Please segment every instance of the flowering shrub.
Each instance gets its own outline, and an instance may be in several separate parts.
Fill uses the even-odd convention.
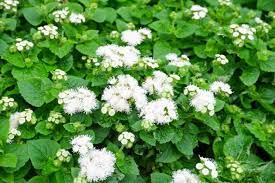
[[[169,183],[230,182],[269,183],[274,182],[275,134],[275,50],[275,0],[70,0],[0,0],[0,176],[0,183],[79,183],[96,182],[115,183],[119,182],[130,183]]]

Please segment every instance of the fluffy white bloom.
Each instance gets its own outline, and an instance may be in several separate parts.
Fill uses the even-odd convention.
[[[230,6],[232,4],[231,0],[218,0],[219,4],[221,5]]]
[[[141,28],[143,29],[135,30],[126,30],[121,33],[121,40],[131,46],[135,46],[141,44],[146,38],[151,39],[152,37],[151,31],[150,30],[146,28]]]
[[[209,175],[213,178],[217,178],[218,176],[217,166],[215,161],[213,159],[200,157],[201,162],[196,164],[196,169],[200,171],[203,175],[207,176]]]
[[[149,67],[155,69],[153,68],[158,68],[159,66],[156,60],[151,57],[145,57],[141,58],[138,62],[138,65],[141,67],[145,67],[145,68]]]
[[[63,114],[59,113],[61,112],[51,111],[47,120],[49,122],[56,124],[65,123],[66,121],[65,117],[61,115]]]
[[[78,153],[82,156],[86,155],[89,151],[94,149],[93,144],[91,142],[91,137],[87,135],[80,135],[76,137],[71,141],[72,149],[74,153]]]
[[[57,31],[58,29],[59,28],[51,24],[47,25],[38,27],[38,31],[43,35],[46,37],[49,37],[50,39],[54,39],[58,38],[58,34],[59,35]]]
[[[217,81],[213,82],[210,86],[210,90],[216,94],[217,93],[226,93],[224,94],[229,95],[233,93],[229,84],[219,81]]]
[[[211,91],[202,90],[198,90],[197,93],[192,98],[190,102],[190,105],[194,107],[197,112],[205,113],[208,112],[210,116],[214,115],[214,109],[216,102],[214,95]]]
[[[64,71],[60,69],[57,69],[53,71],[52,75],[52,79],[55,80],[67,80],[68,78],[67,77],[67,73]]]
[[[111,68],[126,67],[130,67],[137,63],[139,59],[140,53],[137,49],[131,46],[120,46],[113,44],[110,45],[100,46],[97,50],[96,52],[97,56],[101,57],[104,59],[101,61],[101,65],[105,68]]]
[[[228,63],[229,62],[225,55],[219,54],[215,54],[215,60],[221,64],[224,65]]]
[[[69,10],[66,6],[65,8],[61,10],[57,10],[52,13],[52,14],[54,17],[54,21],[57,22],[63,22],[67,17],[69,13]]]
[[[166,55],[166,59],[170,61],[168,65],[172,65],[178,67],[189,66],[192,64],[189,61],[189,59],[187,55],[182,55],[179,57],[174,53],[170,53]]]
[[[65,113],[70,114],[74,114],[80,112],[91,113],[91,111],[97,107],[96,95],[91,91],[84,87],[79,87],[75,89],[70,89],[59,93],[58,103],[61,104],[63,104],[63,106]]]
[[[186,169],[181,169],[183,170],[178,170],[173,172],[172,179],[173,177],[173,182],[171,183],[198,183],[200,182],[198,176],[192,173],[191,172],[190,170]]]
[[[69,16],[69,20],[71,23],[78,24],[83,23],[87,20],[85,20],[85,16],[83,14],[75,13],[71,13],[71,15]]]
[[[184,88],[184,95],[189,95],[193,96],[193,95],[197,94],[197,92],[201,89],[195,85],[191,84],[190,84],[188,85]]]
[[[57,159],[62,162],[69,162],[71,158],[71,156],[70,152],[64,149],[59,149],[56,154]]]
[[[122,132],[118,137],[118,141],[120,141],[122,145],[126,146],[127,148],[131,148],[135,140],[135,135],[133,133],[125,131],[126,132]]]
[[[80,157],[78,161],[80,166],[80,175],[86,177],[86,179],[90,182],[103,181],[107,179],[107,177],[111,176],[113,173],[115,169],[115,164],[116,160],[115,156],[112,152],[105,150],[107,149],[102,149],[100,150],[93,150],[89,151],[86,155]]]
[[[5,111],[13,108],[17,106],[17,104],[14,99],[6,96],[3,96],[0,101],[0,112],[1,110]]]
[[[36,118],[31,109],[26,109],[22,112],[16,112],[12,114],[11,115],[9,120],[10,124],[9,132],[7,142],[10,143],[12,142],[15,136],[20,136],[21,134],[21,133],[18,129],[17,131],[18,126],[23,124],[27,122],[32,123],[30,124],[35,124],[36,122]]]
[[[15,45],[17,50],[21,52],[22,51],[30,50],[34,45],[33,43],[27,40],[24,40],[20,38],[18,38],[16,39],[16,43]]]
[[[109,115],[115,114],[112,112],[124,112],[128,113],[131,109],[131,105],[130,100],[132,99],[137,109],[140,110],[147,102],[146,91],[138,85],[138,83],[136,79],[129,75],[120,75],[118,76],[110,79],[109,82],[112,85],[107,87],[103,90],[102,100],[106,101],[106,105],[104,105],[101,111],[106,114],[109,110]],[[113,114],[110,114],[110,110],[111,112]]]
[[[199,20],[197,19],[201,19],[205,17],[206,17],[207,13],[208,13],[208,9],[204,7],[202,7],[199,5],[192,5],[191,9],[192,15],[193,13],[192,19]]]
[[[178,118],[177,110],[176,105],[173,100],[164,98],[160,98],[160,99],[155,100],[148,103],[141,111],[140,115],[143,116],[143,119],[157,124],[167,124]]]
[[[174,95],[172,83],[170,83],[174,80],[171,78],[163,72],[161,71],[154,71],[152,77],[147,77],[145,81],[142,85],[143,88],[151,94],[155,94],[155,93],[160,96],[166,97],[170,97]]]
[[[237,24],[231,24],[230,27],[230,31],[232,34],[233,39],[234,39],[233,43],[238,46],[241,47],[244,45],[245,41],[250,40],[254,40],[254,34],[256,31],[256,29],[255,28],[251,28],[249,25],[245,24],[243,24],[240,26]]]
[[[16,12],[17,10],[17,6],[19,3],[19,1],[15,0],[5,0],[2,2],[0,2],[0,9],[5,9],[3,10],[11,11],[9,10]]]

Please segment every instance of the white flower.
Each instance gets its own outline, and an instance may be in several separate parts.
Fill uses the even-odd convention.
[[[146,91],[138,85],[138,83],[136,79],[129,75],[120,75],[115,78],[111,78],[108,83],[113,83],[112,85],[105,88],[102,95],[102,100],[106,101],[106,103],[103,107],[101,112],[106,113],[109,111],[109,115],[113,114],[113,116],[115,112],[124,112],[129,113],[131,110],[131,105],[130,100],[132,99],[137,109],[140,110],[143,106],[147,104],[147,102]]]
[[[154,71],[152,77],[147,77],[142,86],[145,90],[149,92],[149,94],[156,94],[163,97],[169,97],[173,96],[174,92],[173,91],[173,87],[171,83],[171,78],[163,72],[161,71]]]
[[[58,160],[62,162],[69,162],[71,158],[71,156],[70,152],[64,149],[59,149],[56,154]]]
[[[17,7],[19,3],[19,1],[15,0],[3,0],[3,2],[0,2],[0,9],[4,8],[2,9],[9,11],[10,11],[10,10],[15,12],[17,11]]]
[[[170,53],[166,55],[166,59],[170,61],[168,65],[170,65],[178,67],[190,66],[192,64],[189,61],[189,59],[187,55],[181,55],[181,57],[179,57],[174,53]]]
[[[71,143],[73,152],[78,153],[82,156],[86,155],[88,152],[94,148],[92,143],[91,142],[91,137],[87,135],[80,135],[76,137],[71,141]]]
[[[254,34],[256,31],[256,29],[255,28],[251,28],[249,25],[245,24],[241,24],[241,26],[240,26],[237,24],[231,24],[230,27],[230,32],[232,33],[233,41],[234,39],[233,43],[238,46],[241,47],[244,45],[245,41],[249,41],[254,40]]]
[[[210,116],[214,115],[214,109],[216,102],[214,95],[211,91],[202,90],[198,90],[197,93],[192,98],[190,102],[190,105],[194,107],[197,112],[205,113],[208,112]]]
[[[114,168],[116,160],[115,156],[112,152],[105,150],[107,149],[102,149],[100,150],[92,150],[88,152],[85,156],[80,156],[79,160],[78,160],[80,167],[80,175],[86,177],[89,182],[103,181],[107,179],[107,177],[111,176],[114,172],[115,168]]]
[[[61,10],[57,10],[52,13],[52,14],[54,17],[54,21],[57,22],[63,22],[67,17],[69,13],[69,10],[66,6],[65,8]]]
[[[79,87],[75,89],[70,89],[59,93],[59,97],[58,102],[59,104],[63,104],[64,112],[68,114],[74,114],[79,112],[90,113],[97,107],[96,95],[91,91],[84,87]]]
[[[33,43],[27,40],[24,40],[20,38],[17,38],[16,41],[15,45],[17,50],[21,52],[22,51],[26,51],[31,49],[34,45]]]
[[[173,182],[171,183],[198,183],[200,182],[198,176],[190,172],[190,170],[186,169],[181,169],[183,170],[178,170],[173,172],[172,179],[173,177]]]
[[[6,96],[3,96],[0,101],[0,110],[6,111],[16,107],[17,105],[17,104],[14,99]]]
[[[192,19],[195,19],[196,20],[204,18],[207,14],[208,10],[207,8],[199,6],[200,5],[192,5],[191,9],[192,15],[193,13]]]
[[[56,124],[65,123],[66,121],[65,117],[61,115],[63,114],[59,113],[61,112],[51,111],[47,120],[49,122]]]
[[[139,33],[146,38],[151,39],[152,38],[152,34],[150,29],[146,28],[142,28],[138,30]]]
[[[221,5],[230,6],[232,4],[231,0],[218,0],[219,4]]]
[[[186,86],[184,90],[184,95],[189,95],[193,96],[193,95],[197,94],[197,92],[201,89],[195,85],[191,84],[190,84]]]
[[[118,137],[118,142],[119,140],[122,144],[123,145],[127,147],[127,148],[131,148],[135,140],[135,135],[133,133],[125,131],[126,132],[122,132]]]
[[[67,73],[64,71],[60,69],[57,69],[53,71],[52,76],[53,74],[52,79],[55,80],[67,80],[68,78],[67,77]]]
[[[145,57],[141,58],[138,62],[138,65],[141,67],[149,67],[155,69],[153,68],[158,68],[159,66],[157,62],[151,57]]]
[[[215,54],[215,57],[216,61],[223,65],[228,63],[229,62],[225,55],[219,54]]]
[[[101,57],[104,59],[101,61],[101,65],[106,69],[111,68],[126,67],[130,67],[137,63],[139,59],[140,53],[137,49],[131,46],[120,46],[113,44],[110,45],[100,46],[96,51],[97,56]]]
[[[69,21],[72,23],[77,24],[84,23],[86,21],[84,15],[79,13],[71,13],[71,15],[69,17]]]
[[[158,124],[167,124],[178,118],[177,110],[176,105],[173,100],[164,98],[161,98],[150,102],[144,107],[143,107],[141,111],[140,116],[142,116],[144,120],[152,122]]]
[[[58,29],[59,28],[51,24],[47,25],[38,27],[38,31],[43,35],[46,37],[49,37],[51,39],[57,39],[59,34],[58,33],[57,31]]]
[[[219,81],[217,81],[213,82],[210,86],[210,90],[216,94],[217,93],[225,93],[225,95],[229,95],[233,93],[229,84]]]
[[[270,25],[262,20],[258,17],[254,17],[256,18],[254,19],[257,24],[257,25],[256,29],[265,33],[267,33],[272,29],[271,25]]]
[[[198,169],[204,176],[208,176],[210,174],[211,177],[213,178],[217,178],[218,176],[217,166],[215,161],[213,159],[200,157],[201,162],[196,164],[196,169]]]
[[[143,40],[143,37],[142,36],[138,31],[134,30],[126,30],[122,32],[121,35],[121,40],[131,46],[135,46],[141,44]]]

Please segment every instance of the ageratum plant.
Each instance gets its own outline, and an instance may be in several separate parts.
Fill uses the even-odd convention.
[[[275,133],[275,0],[67,0],[0,0],[0,175],[0,183],[90,183],[94,182],[117,183],[221,183],[274,183]]]

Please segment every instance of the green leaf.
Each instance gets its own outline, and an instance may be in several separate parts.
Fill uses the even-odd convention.
[[[29,159],[28,150],[28,146],[25,144],[10,144],[5,148],[5,152],[9,153],[13,153],[17,158],[17,162],[15,167],[13,168],[9,168],[8,171],[16,171],[18,170],[26,164]]]
[[[176,146],[178,150],[182,153],[187,156],[192,156],[193,154],[193,150],[198,144],[197,136],[192,134],[186,133],[184,135],[183,133],[183,138],[180,142],[176,143]]]
[[[149,25],[150,28],[160,33],[169,34],[170,32],[170,28],[171,26],[169,21],[167,20],[160,20],[156,21],[150,24]]]
[[[48,135],[52,133],[52,131],[46,128],[47,121],[46,123],[46,121],[42,121],[38,123],[35,128],[36,132],[37,132],[44,135]]]
[[[23,68],[25,67],[25,63],[21,54],[19,53],[11,53],[8,51],[6,51],[2,56],[2,58],[13,65],[18,67]]]
[[[15,154],[11,153],[7,153],[7,154],[0,155],[0,167],[10,167],[15,168],[17,163],[17,158]]]
[[[163,41],[159,41],[155,43],[153,48],[153,52],[154,58],[158,59],[162,59],[165,60],[165,56],[169,53],[179,53],[179,51],[171,46],[170,45],[168,42]]]
[[[156,161],[158,162],[165,163],[171,163],[176,161],[182,156],[180,152],[171,144],[164,144],[162,147],[162,152],[161,152],[158,154],[157,155]]]
[[[40,8],[36,7],[28,7],[30,8],[25,8],[21,11],[23,11],[23,14],[25,18],[28,22],[34,26],[38,26],[43,21],[43,17],[42,10]]]
[[[132,157],[119,157],[121,158],[117,158],[116,164],[119,169],[122,173],[127,174],[139,175],[139,171],[138,166],[135,161]]]
[[[109,8],[110,7],[106,8],[97,8],[92,18],[95,21],[99,23],[101,23],[105,21],[107,21],[111,23],[115,20],[117,15],[115,10],[113,8]]]
[[[70,41],[60,42],[54,41],[56,42],[51,42],[49,47],[50,51],[56,55],[60,58],[62,58],[68,54],[69,54],[72,49],[74,44]]]
[[[151,183],[171,183],[172,181],[172,180],[171,176],[168,175],[164,173],[155,172],[151,174]]]
[[[45,67],[42,63],[36,63],[38,64],[34,64],[31,68],[23,68],[25,69],[20,68],[16,68],[16,67],[12,69],[12,73],[13,77],[17,79],[18,80],[25,80],[31,78],[44,78],[48,76],[48,73]]]
[[[67,83],[69,88],[81,87],[82,86],[87,86],[89,82],[86,80],[82,78],[75,76],[68,76],[68,80],[65,82]]]
[[[8,44],[4,41],[0,39],[0,55],[4,53],[8,47]]]
[[[56,154],[56,153],[60,147],[60,145],[55,141],[47,139],[41,139],[37,140],[34,140],[28,141],[28,152],[32,163],[35,169],[42,169],[48,162],[53,160],[55,158]]]
[[[180,22],[177,26],[175,32],[176,37],[179,38],[184,38],[190,36],[196,31],[197,27],[197,25],[192,24],[185,22]]]
[[[89,42],[85,42],[87,43],[77,45],[76,48],[79,52],[85,55],[92,56],[96,56],[96,51],[99,45],[95,42],[91,41]]]
[[[250,132],[257,138],[262,141],[266,141],[267,140],[267,136],[264,128],[263,128],[261,123],[259,122],[261,121],[254,121],[251,123],[245,124],[245,125]]]
[[[262,70],[268,72],[275,72],[275,60],[274,62],[275,58],[275,53],[271,55],[268,59],[269,60],[264,61],[260,61],[259,63],[261,71]]]
[[[243,69],[242,75],[240,77],[241,80],[245,85],[250,86],[252,85],[257,81],[260,74],[260,72],[258,68],[252,67],[245,67],[247,68]]]
[[[21,80],[17,82],[19,88],[19,92],[28,103],[36,107],[40,107],[41,106],[45,103],[47,103],[53,100],[56,97],[52,96],[52,95],[49,90],[52,88],[53,83],[47,78],[29,78],[31,79]]]
[[[156,145],[156,141],[153,135],[153,134],[150,133],[145,131],[141,131],[139,134],[139,137],[145,142],[151,145],[151,146],[155,146]]]
[[[6,143],[7,137],[8,137],[9,127],[10,124],[8,119],[1,117],[0,118],[0,148],[1,146],[1,140],[2,142],[2,143]]]
[[[257,3],[257,8],[261,10],[270,11],[275,11],[275,5],[274,7],[275,1],[275,0],[258,0]]]
[[[28,182],[29,183],[49,183],[49,181],[48,177],[42,176],[35,176],[31,178]]]
[[[162,143],[160,144],[166,143],[172,140],[175,134],[175,132],[173,128],[169,126],[163,126],[165,127],[160,127],[155,131],[154,131],[153,135],[154,133],[154,137],[158,142]]]
[[[93,142],[94,144],[98,144],[104,141],[105,138],[109,135],[110,129],[108,128],[98,128],[96,129],[95,130],[95,140]]]

